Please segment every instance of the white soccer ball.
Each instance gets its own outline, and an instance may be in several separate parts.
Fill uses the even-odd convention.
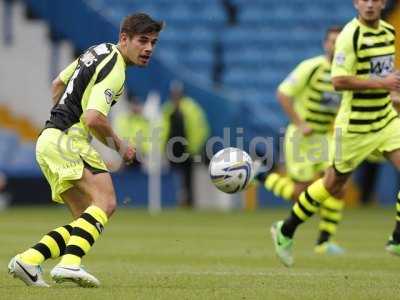
[[[209,166],[209,171],[212,182],[218,189],[226,193],[235,193],[246,189],[250,182],[252,181],[254,174],[253,162],[250,156],[244,151],[237,148],[230,147],[221,150],[214,155]]]

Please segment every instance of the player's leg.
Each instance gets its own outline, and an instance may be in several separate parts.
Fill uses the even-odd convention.
[[[65,204],[66,204],[72,215],[74,220],[78,219],[81,214],[91,205],[91,201],[89,197],[80,191],[78,187],[74,186],[73,187],[66,191],[67,192],[62,193],[61,197],[63,198]]]
[[[381,140],[378,147],[377,152],[383,154],[390,161],[391,161],[398,171],[400,171],[400,119],[396,118],[391,122],[380,132]],[[396,213],[397,211],[395,227],[392,234],[387,244],[386,250],[393,254],[400,255],[400,192],[397,196],[396,207]]]
[[[28,285],[37,286],[49,286],[43,280],[40,266],[46,259],[58,257],[64,253],[68,241],[72,232],[73,222],[56,228],[47,233],[37,244],[12,258],[8,266],[10,274],[20,279]],[[45,130],[39,138],[36,147],[36,156],[38,163],[52,190],[52,199],[58,202],[62,202],[60,195],[60,191],[67,191],[73,186],[67,181],[60,183],[59,174],[52,171],[53,167],[57,164],[61,156],[54,142],[62,133],[57,130]]]
[[[331,243],[331,238],[336,234],[338,225],[342,217],[342,213],[344,206],[344,202],[341,195],[341,198],[330,197],[321,204],[319,212],[321,219],[319,226],[319,236],[317,240],[317,244],[315,248],[315,252],[320,254],[324,253],[333,254],[339,254],[343,253],[343,249],[338,245],[332,242]],[[269,175],[266,182],[266,186],[268,190],[272,190],[275,195],[284,199],[298,201],[300,195],[308,186],[312,184],[312,181],[303,182],[292,180],[291,178],[282,176],[274,173]]]
[[[55,228],[44,236],[43,236],[41,240],[32,247],[14,257],[9,264],[9,272],[21,279],[28,285],[41,286],[49,286],[42,279],[40,265],[49,258],[56,258],[64,254],[68,242],[75,222],[73,221],[66,225]],[[90,204],[87,197],[80,192],[77,188],[72,187],[61,195],[62,197],[69,207],[74,219],[76,219]]]
[[[319,213],[320,213],[319,234],[316,245],[314,249],[315,253],[320,254],[331,254],[335,255],[344,253],[344,250],[337,243],[332,242],[332,238],[336,235],[338,225],[342,218],[342,213],[344,208],[344,204],[343,197],[341,196],[339,197],[330,197],[325,200],[321,205]]]
[[[396,220],[395,227],[393,231],[392,235],[387,244],[386,249],[389,252],[396,255],[400,255],[400,191],[397,196],[396,207]],[[400,148],[393,151],[386,153],[385,156],[394,164],[398,171],[400,171]]]
[[[340,173],[333,167],[329,167],[326,171],[324,177],[316,181],[311,185],[300,195],[299,200],[293,207],[291,215],[285,222],[282,230],[287,237],[293,237],[295,231],[299,225],[307,220],[317,211],[323,202],[329,198],[340,198],[342,194],[343,188],[351,174],[352,173]]]
[[[74,220],[68,224],[54,229],[47,234],[36,244],[31,248],[21,254],[20,256],[23,261],[30,264],[39,265],[49,258],[56,258],[63,255],[72,230],[74,226],[74,222],[80,215],[90,204],[89,199],[76,188],[72,187],[63,193],[62,197],[67,204],[73,216]]]
[[[285,136],[284,147],[285,156],[286,176],[275,172],[269,173],[264,182],[264,187],[268,190],[274,193],[275,196],[280,197],[286,200],[292,200],[297,201],[299,195],[307,186],[311,184],[316,175],[314,168],[314,163],[307,158],[308,151],[310,146],[310,137],[304,137],[294,125],[289,125],[286,130]]]
[[[277,255],[286,266],[291,266],[293,263],[293,259],[291,251],[293,240],[293,236],[298,226],[308,220],[313,214],[317,212],[324,201],[331,197],[338,197],[346,182],[350,175],[350,173],[346,174],[339,174],[332,166],[326,170],[324,178],[317,180],[304,191],[300,196],[298,201],[294,204],[289,217],[285,220],[274,223],[271,229]]]
[[[299,197],[299,201],[294,204],[290,216],[285,220],[274,223],[271,229],[273,237],[275,249],[278,256],[285,265],[291,265],[293,262],[292,251],[293,236],[298,226],[308,220],[323,204],[329,198],[334,198],[340,200],[342,191],[344,186],[354,169],[374,151],[379,150],[379,146],[384,142],[385,137],[382,133],[358,134],[349,133],[336,129],[333,138],[334,147],[332,153],[334,164],[326,170],[324,178],[316,181],[305,190]]]
[[[296,182],[289,177],[275,172],[272,172],[266,176],[266,178],[264,182],[264,186],[267,190],[272,192],[276,196],[281,198],[285,200],[296,200],[301,191],[310,183]]]
[[[316,245],[314,249],[315,253],[320,254],[329,254],[336,255],[344,253],[344,249],[332,240],[337,231],[338,226],[342,218],[342,214],[344,207],[344,203],[343,198],[344,194],[342,190],[342,192],[336,195],[328,198],[321,203],[319,213],[320,218],[319,227],[319,235],[317,239]],[[320,170],[324,170],[329,167],[329,163],[323,163],[319,166],[317,166]],[[340,177],[340,173],[336,172],[337,173]]]
[[[100,284],[98,280],[81,268],[81,261],[83,256],[86,255],[100,235],[109,218],[113,213],[116,207],[116,198],[112,182],[111,177],[108,173],[92,174],[88,169],[84,169],[83,175],[81,179],[76,181],[75,185],[83,194],[88,196],[90,200],[90,205],[79,217],[75,222],[70,238],[66,246],[65,253],[60,262],[51,272],[53,279],[57,282],[61,282],[70,280],[82,286],[89,287],[96,287]],[[73,208],[73,203],[69,202],[68,205]]]

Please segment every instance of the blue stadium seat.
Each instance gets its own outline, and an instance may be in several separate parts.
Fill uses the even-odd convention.
[[[164,61],[170,64],[175,64],[179,63],[179,59],[180,57],[179,52],[175,49],[174,48],[170,49],[162,47],[160,47],[160,50],[156,52],[158,53],[156,55],[162,59]]]
[[[167,26],[161,36],[159,48],[156,53],[161,59],[178,68],[182,67],[194,76],[211,79],[214,62],[214,49],[217,40],[222,43],[224,66],[223,82],[233,94],[256,103],[270,103],[267,109],[279,113],[280,109],[274,94],[277,86],[298,63],[307,58],[324,53],[321,44],[327,27],[333,25],[341,25],[349,20],[354,13],[351,2],[345,1],[319,0],[292,0],[288,1],[274,0],[231,0],[238,8],[238,24],[232,27],[226,26],[227,16],[220,1],[214,0],[114,0],[98,0],[109,6],[118,3],[119,8],[113,13],[115,21],[129,8],[142,9],[157,17],[155,18],[167,20]]]
[[[167,23],[168,24],[172,24],[170,25],[180,27],[183,26],[193,26],[193,13],[188,5],[178,4],[171,2],[170,8],[163,10],[163,15]]]
[[[241,58],[243,61],[250,65],[256,66],[262,61],[265,56],[265,50],[258,48],[246,48],[241,51],[242,56],[241,57]]]
[[[206,65],[211,66],[214,62],[214,57],[213,53],[204,49],[198,48],[200,49],[193,49],[185,54],[182,58],[183,63],[187,65],[198,65],[196,64],[202,65]]]
[[[0,170],[4,170],[4,169],[9,163],[12,159],[18,147],[19,143],[19,138],[17,134],[12,131],[4,129],[0,129]]]
[[[186,65],[185,63],[185,68],[189,71],[190,71],[191,76],[194,81],[198,82],[200,79],[202,83],[211,85],[212,83],[212,79],[213,69],[211,65],[201,64],[193,64],[187,63]]]
[[[6,170],[5,170],[7,174],[12,175],[17,175],[21,176],[35,174],[40,174],[40,170],[38,165],[36,161],[35,148],[35,143],[25,142],[27,143],[21,143],[15,152],[13,157],[7,166]]]
[[[162,32],[162,36],[160,38],[160,43],[168,43],[175,44],[178,42],[182,39],[182,35],[179,29],[171,26],[169,26]]]
[[[237,88],[239,89],[248,87],[251,82],[251,78],[249,78],[249,73],[245,71],[234,71],[232,72],[228,69],[224,74],[223,79],[223,83],[229,87],[232,88]]]
[[[239,19],[240,23],[258,26],[265,24],[267,16],[270,13],[266,8],[257,6],[244,6],[239,12]]]
[[[194,45],[198,43],[207,44],[212,44],[216,42],[217,38],[217,32],[216,32],[211,28],[213,27],[199,26],[194,26],[189,28],[182,33],[185,34],[180,37],[185,40],[186,43],[190,42],[189,43]]]
[[[217,2],[212,2],[208,3],[206,2],[201,5],[193,7],[193,21],[201,25],[206,26],[213,26],[215,29],[223,26],[227,22],[227,18],[226,14],[221,5]]]

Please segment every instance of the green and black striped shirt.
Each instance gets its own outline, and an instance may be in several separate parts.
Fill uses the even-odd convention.
[[[332,77],[345,76],[357,76],[363,78],[384,77],[394,71],[395,37],[395,31],[392,25],[380,20],[378,29],[371,28],[364,25],[357,19],[354,19],[346,25],[338,37],[335,47],[335,56],[332,68]],[[343,129],[347,132],[361,134],[380,131],[399,115],[392,106],[389,91],[381,89],[370,89],[372,90],[352,91],[347,91],[343,92],[343,100],[337,118],[335,125]]]
[[[117,100],[122,93],[124,87],[126,66],[123,58],[116,45],[108,43],[104,43],[90,48],[60,73],[59,78],[66,84],[66,88],[60,100],[51,110],[51,117],[46,123],[45,128],[57,128],[63,131],[75,127],[80,135],[89,136],[88,130],[81,119],[84,111],[90,109],[94,109],[107,116],[111,107]]]
[[[341,99],[341,93],[335,92],[331,80],[331,65],[325,56],[319,56],[305,60],[300,63],[280,85],[278,89],[280,92],[294,99],[294,105],[295,111],[299,114],[301,118],[307,122],[314,132],[323,134],[329,132],[332,128],[333,124]]]

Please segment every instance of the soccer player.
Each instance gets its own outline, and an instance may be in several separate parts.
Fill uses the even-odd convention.
[[[290,216],[284,221],[278,221],[272,225],[271,230],[276,253],[284,265],[289,266],[293,265],[292,247],[294,234],[299,225],[308,219],[330,198],[341,199],[344,185],[355,168],[370,155],[383,154],[400,170],[400,120],[392,104],[390,92],[400,92],[400,74],[394,70],[395,36],[395,30],[391,25],[380,19],[381,13],[385,6],[386,0],[354,0],[354,5],[358,12],[358,17],[349,22],[344,28],[338,37],[335,47],[335,54],[332,69],[332,81],[336,90],[343,91],[343,99],[335,122],[334,139],[335,147],[340,147],[341,152],[334,152],[333,165],[327,169],[323,178],[316,181],[311,185],[300,195],[299,200],[293,207]],[[400,255],[400,198],[396,206],[397,214],[395,228],[386,248],[391,253]]]
[[[116,209],[116,198],[112,181],[105,164],[99,154],[89,143],[93,135],[106,145],[118,151],[126,163],[131,163],[135,156],[135,147],[125,143],[115,134],[106,117],[122,92],[125,79],[126,66],[147,67],[163,24],[142,13],[126,16],[121,25],[118,44],[104,43],[90,48],[59,74],[52,84],[52,96],[55,104],[51,111],[51,115],[38,139],[36,149],[36,157],[43,173],[51,187],[53,201],[67,204],[75,221],[51,231],[32,247],[12,258],[8,266],[10,273],[30,286],[49,287],[43,279],[40,266],[46,259],[61,257],[60,263],[51,270],[51,278],[56,282],[71,281],[83,287],[97,287],[101,282],[81,267],[81,259],[91,248],[101,233],[108,220]]]
[[[302,61],[278,87],[277,96],[291,123],[286,129],[285,140],[285,162],[287,177],[276,173],[265,174],[264,184],[265,188],[272,191],[276,196],[296,201],[301,192],[317,178],[321,176],[322,172],[329,166],[329,160],[331,144],[333,123],[341,100],[342,95],[334,90],[331,80],[331,63],[333,59],[335,40],[342,29],[338,27],[330,27],[326,33],[324,43],[325,54]],[[341,254],[343,250],[329,239],[336,233],[338,223],[342,217],[343,202],[334,198],[329,198],[320,208],[321,221],[319,226],[320,232],[315,249],[315,253]]]

